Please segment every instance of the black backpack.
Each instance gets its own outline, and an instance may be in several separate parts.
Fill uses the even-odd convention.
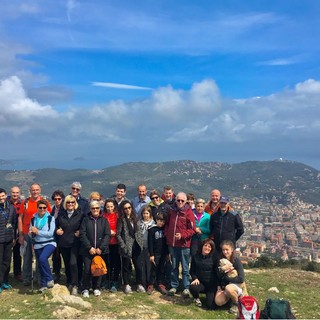
[[[262,310],[260,315],[260,319],[296,319],[296,318],[293,313],[292,313],[290,304],[288,300],[280,299],[272,299],[270,298],[266,300],[266,301],[264,309]]]

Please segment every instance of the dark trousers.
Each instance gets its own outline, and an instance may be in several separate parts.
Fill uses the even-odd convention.
[[[136,278],[136,283],[138,284],[142,284],[142,265],[141,254],[141,250],[138,244],[135,242],[133,246],[132,253],[132,261],[134,266]],[[126,257],[122,257],[122,273],[123,281],[124,285],[130,284],[129,283],[129,282],[132,270],[131,269],[131,258]]]
[[[217,286],[211,285],[209,284],[205,285],[202,283],[198,284],[200,285],[190,285],[189,289],[191,294],[192,294],[193,298],[199,298],[200,293],[205,293],[206,297],[206,304],[209,310],[210,309],[215,309],[215,305],[214,300],[217,288],[215,287]]]
[[[142,268],[141,273],[142,271],[142,285],[146,288],[147,286],[150,282],[151,272],[151,268],[150,257],[149,252],[147,248],[144,248],[141,253],[141,258]]]
[[[94,255],[84,255],[83,258],[84,265],[83,280],[83,290],[89,290],[91,286],[91,282],[92,284],[92,288],[93,290],[97,289],[100,289],[102,276],[97,277],[93,277],[91,273],[91,264],[92,260],[94,257]]]
[[[18,240],[17,240],[13,248],[13,271],[15,276],[20,275],[22,274],[22,270],[21,265],[22,267],[22,261],[20,253],[20,244]]]
[[[57,247],[56,248],[52,255],[52,269],[53,273],[58,274],[60,274],[61,268],[61,262],[60,249],[61,248]]]
[[[109,245],[109,252],[108,254],[103,256],[107,266],[108,272],[107,278],[112,282],[118,282],[120,273],[121,265],[119,253],[119,247],[116,243],[115,245]]]
[[[4,283],[8,283],[8,280],[10,268],[11,259],[12,251],[12,241],[8,242],[0,243],[0,285]]]
[[[150,280],[149,284],[155,285],[164,284],[165,282],[165,269],[166,259],[166,255],[156,255],[155,257],[155,261],[154,265],[152,262],[151,267],[151,273]]]
[[[78,274],[79,276],[78,269],[78,262],[79,248],[80,247],[77,246],[73,247],[61,247],[59,248],[64,262],[65,268],[66,279],[67,285],[78,286]]]

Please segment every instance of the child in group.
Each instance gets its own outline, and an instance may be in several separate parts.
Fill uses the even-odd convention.
[[[151,266],[149,258],[148,245],[148,231],[151,227],[155,225],[155,222],[152,215],[151,210],[149,207],[144,207],[141,212],[141,219],[139,222],[139,226],[142,232],[143,236],[143,249],[141,254],[142,268],[142,284],[146,289],[146,287],[149,282],[151,271]]]
[[[165,265],[168,255],[168,248],[166,243],[166,239],[164,233],[164,229],[165,221],[163,213],[160,212],[155,215],[156,225],[151,227],[148,232],[148,249],[150,258],[151,268],[151,275],[147,291],[148,295],[152,293],[155,285],[156,285],[160,293],[167,294],[167,290],[165,284]]]
[[[222,259],[224,258],[228,260],[232,263],[233,267],[237,272],[237,276],[230,276],[222,270],[222,271],[217,268],[218,284],[218,289],[215,298],[215,302],[217,306],[222,306],[226,304],[231,300],[231,308],[229,309],[229,313],[237,313],[238,309],[237,307],[238,303],[238,298],[243,295],[243,290],[245,278],[243,267],[241,262],[239,258],[235,256],[234,252],[235,248],[233,241],[228,240],[224,240],[221,244],[221,253],[219,258]]]

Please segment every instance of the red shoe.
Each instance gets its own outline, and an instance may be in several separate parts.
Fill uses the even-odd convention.
[[[160,284],[159,283],[158,288],[159,292],[164,295],[166,295],[168,292],[165,286],[166,285]]]
[[[154,289],[154,286],[153,285],[149,285],[147,289],[147,293],[150,295],[151,295]]]

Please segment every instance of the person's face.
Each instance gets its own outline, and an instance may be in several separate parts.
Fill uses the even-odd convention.
[[[126,203],[123,208],[124,212],[127,216],[130,216],[132,211],[132,206],[128,203]]]
[[[173,191],[171,190],[165,190],[164,195],[166,200],[172,200],[173,195]]]
[[[32,198],[35,199],[39,198],[41,193],[41,189],[40,186],[35,184],[36,185],[32,185],[30,189],[30,193]]]
[[[196,212],[198,213],[202,213],[204,210],[204,204],[202,203],[197,203],[195,207],[196,208]]]
[[[186,201],[186,197],[181,196],[183,195],[178,195],[176,201],[178,209],[179,208],[181,208],[185,205]]]
[[[44,204],[39,204],[38,208],[37,206],[38,209],[38,213],[40,217],[44,216],[44,214],[45,214],[47,210],[47,206]]]
[[[221,249],[223,254],[226,259],[230,260],[233,252],[233,248],[229,245],[223,245]]]
[[[227,211],[227,205],[229,204],[225,203],[220,203],[220,210],[222,213],[226,213]]]
[[[139,199],[144,200],[146,198],[147,190],[146,186],[140,186],[139,185],[138,190]]]
[[[211,200],[214,204],[218,204],[219,200],[220,200],[221,194],[219,190],[213,190],[211,193]]]
[[[7,197],[6,193],[2,192],[1,194],[0,192],[0,203],[5,203],[6,197]]]
[[[61,205],[62,201],[62,197],[60,195],[56,194],[54,197],[54,203],[55,207],[58,207],[58,209]]]
[[[163,219],[157,219],[156,221],[156,225],[161,228],[164,226],[165,222],[165,220]]]
[[[212,248],[210,244],[208,243],[207,243],[203,245],[202,250],[202,255],[206,255],[210,254],[210,253],[212,250]]]
[[[20,188],[16,187],[13,187],[11,190],[11,198],[13,201],[17,201],[19,198],[21,194]]]
[[[142,216],[143,220],[146,221],[150,221],[152,219],[149,212],[147,211],[143,211]]]
[[[112,203],[114,202],[107,202],[105,206],[105,209],[107,213],[111,213],[114,212],[115,208],[114,204]]]
[[[66,202],[66,207],[67,211],[74,211],[75,209],[75,199],[71,199],[67,201]]]
[[[160,204],[160,197],[159,196],[155,194],[155,195],[152,196],[151,199],[153,203],[157,206]]]
[[[116,191],[116,195],[117,199],[121,199],[125,197],[126,191],[123,189],[118,189],[117,187]]]
[[[76,186],[72,186],[71,189],[71,193],[76,199],[80,193],[80,188],[79,188]]]
[[[100,206],[96,205],[92,206],[90,209],[91,213],[94,218],[98,217],[100,213]]]
[[[192,199],[188,199],[187,202],[192,208],[194,204],[194,200]]]

